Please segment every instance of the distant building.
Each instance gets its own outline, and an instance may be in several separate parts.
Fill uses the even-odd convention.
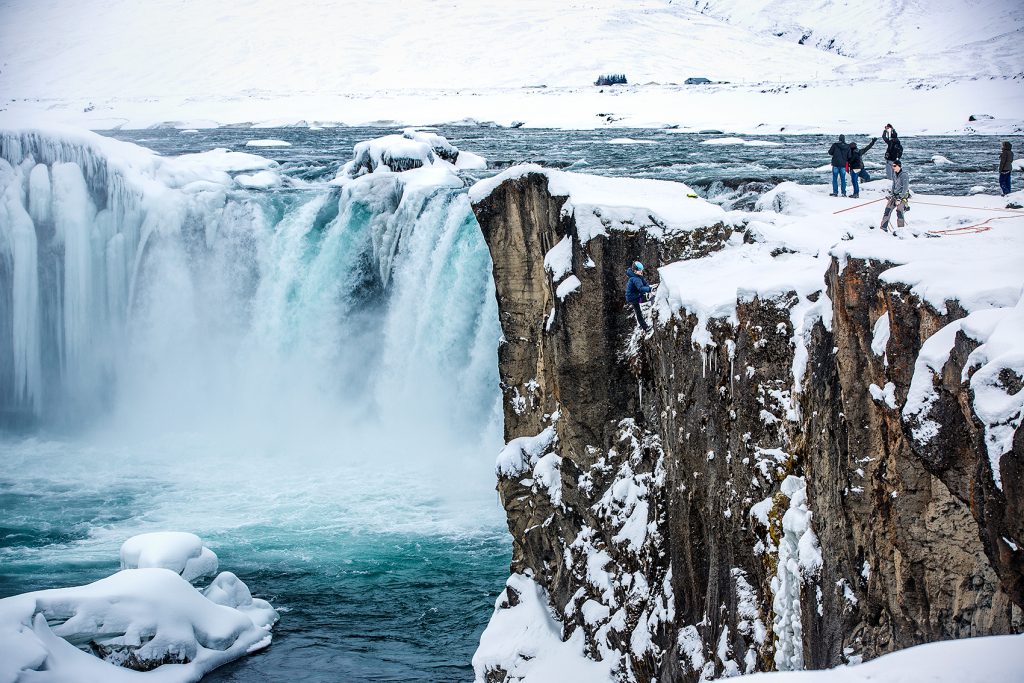
[[[710,84],[713,82],[709,79],[704,77],[690,77],[685,80],[684,85],[695,85]]]

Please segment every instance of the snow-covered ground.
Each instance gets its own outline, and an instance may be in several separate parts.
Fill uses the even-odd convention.
[[[561,624],[553,618],[546,604],[548,597],[543,589],[528,575],[513,574],[496,602],[494,617],[481,638],[481,644],[474,658],[478,683],[484,680],[482,673],[486,667],[501,667],[520,683],[563,683],[567,681],[612,682],[608,662],[597,662],[584,657],[582,631],[577,631],[566,640],[561,641]],[[739,676],[736,680],[746,679],[750,683],[995,683],[1018,683],[1024,680],[1024,635],[1009,635],[947,641],[923,645],[892,653],[866,663],[820,671],[792,671]],[[510,606],[510,596],[517,603]]]
[[[285,4],[264,0],[234,2],[95,0],[0,0],[0,108],[12,119],[71,123],[96,129],[172,125],[183,129],[232,124],[259,126],[394,123],[422,125],[461,121],[562,128],[678,126],[696,130],[710,128],[739,132],[874,131],[890,119],[903,134],[973,130],[996,133],[1017,130],[1024,118],[1024,41],[1018,40],[1024,21],[1012,0],[942,0],[940,7],[883,0],[855,4],[785,2],[747,12],[746,4],[726,1],[692,4],[665,0],[602,0],[553,4],[542,0],[461,2],[336,3],[323,0]],[[631,85],[599,88],[591,85],[599,74],[624,72]],[[710,78],[712,85],[683,86],[692,75]],[[979,124],[967,121],[973,113],[993,116]]]

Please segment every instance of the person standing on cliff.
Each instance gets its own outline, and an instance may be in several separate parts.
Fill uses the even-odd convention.
[[[888,231],[888,226],[891,213],[895,207],[897,215],[897,227],[905,227],[905,211],[909,210],[908,203],[910,194],[909,185],[909,176],[902,169],[901,161],[897,160],[892,163],[893,172],[892,187],[882,218],[881,227],[882,231]]]
[[[853,184],[853,193],[850,198],[859,198],[859,177],[861,173],[865,173],[864,181],[869,179],[866,173],[862,157],[872,148],[877,141],[877,138],[872,138],[871,142],[862,150],[858,148],[857,142],[851,142],[850,147],[849,168],[851,177]]]
[[[637,321],[644,332],[650,330],[644,318],[640,304],[653,289],[642,275],[644,268],[643,264],[638,261],[632,264],[626,271],[628,279],[626,284],[625,293],[626,301],[632,305]]]
[[[999,163],[999,182],[1002,195],[1005,196],[1011,193],[1011,181],[1012,163],[1014,159],[1012,151],[1012,144],[1008,141],[1003,141],[1001,151]]]
[[[898,137],[898,135],[891,123],[886,125],[883,131],[882,138],[887,146],[884,158],[886,161],[886,178],[891,180],[893,177],[893,168],[894,162],[901,160],[903,152],[903,147]]]
[[[838,141],[833,143],[827,152],[831,156],[832,176],[832,186],[833,192],[829,195],[833,197],[838,196],[839,190],[839,180],[841,177],[842,193],[844,197],[847,195],[846,186],[846,170],[850,160],[850,148],[845,139],[845,135],[839,135]]]

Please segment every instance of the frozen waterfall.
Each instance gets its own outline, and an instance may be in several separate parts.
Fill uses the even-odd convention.
[[[488,252],[457,176],[377,172],[333,186],[307,186],[267,192],[242,188],[232,173],[273,170],[274,163],[256,156],[222,150],[173,158],[89,134],[46,135],[36,132],[0,132],[0,427],[30,426],[74,429],[108,423],[143,434],[213,430],[262,442],[332,426],[340,431],[359,432],[368,426],[417,446],[422,430],[444,431],[454,440],[501,427],[495,350],[500,336]]]

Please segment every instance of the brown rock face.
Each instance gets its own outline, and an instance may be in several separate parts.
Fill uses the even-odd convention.
[[[801,386],[794,388],[793,295],[737,303],[737,326],[718,319],[709,325],[716,346],[701,350],[690,339],[697,318],[685,314],[657,324],[652,336],[641,338],[623,300],[624,270],[635,259],[650,264],[703,256],[724,246],[730,230],[721,225],[665,238],[642,226],[580,241],[573,216],[561,214],[566,198],[550,195],[546,176],[537,172],[506,182],[473,206],[490,250],[504,340],[499,352],[507,440],[536,435],[554,424],[555,474],[532,470],[540,458],[524,456],[523,468],[499,475],[498,489],[514,540],[512,572],[530,574],[545,590],[566,638],[579,627],[586,634],[586,656],[613,662],[620,681],[694,681],[733,673],[798,667],[823,668],[934,640],[1020,631],[1024,553],[1005,541],[1024,538],[1020,465],[1024,438],[1018,430],[1013,452],[1002,459],[1002,490],[996,486],[961,370],[971,346],[959,338],[930,413],[941,431],[929,446],[916,443],[900,414],[923,340],[964,313],[952,304],[940,315],[901,287],[878,279],[887,264],[853,261],[824,273],[820,295],[831,300],[831,321],[818,321],[807,344],[807,365]],[[544,255],[567,236],[572,241],[572,272],[582,284],[560,300]],[[891,333],[882,356],[872,350],[876,320],[888,315]],[[873,397],[870,387],[890,384],[895,407]],[[489,680],[505,680],[504,671],[489,671]]]

